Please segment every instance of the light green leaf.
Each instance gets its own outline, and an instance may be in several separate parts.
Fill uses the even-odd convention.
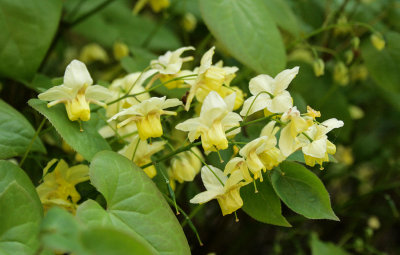
[[[27,255],[35,253],[39,246],[39,242],[37,236],[41,219],[43,214],[41,203],[33,185],[24,171],[11,162],[1,160],[0,163],[0,254],[13,255]]]
[[[266,5],[269,12],[276,23],[279,27],[295,36],[299,36],[299,35],[301,31],[299,26],[299,22],[294,14],[292,10],[286,1],[278,0],[263,0],[265,5]]]
[[[286,61],[285,49],[282,40],[281,36],[270,13],[262,0],[200,0],[200,6],[201,12],[204,20],[211,32],[226,49],[237,59],[254,70],[259,73],[266,73],[272,75],[276,74],[284,69]]]
[[[267,176],[265,176],[264,182],[257,182],[257,187],[258,193],[255,192],[253,185],[247,185],[241,188],[240,192],[244,203],[242,209],[249,215],[253,218],[261,222],[272,224],[280,226],[290,227],[290,224],[281,213],[281,205],[279,197],[276,194]]]
[[[0,75],[22,81],[28,81],[32,78],[45,56],[48,49],[57,30],[61,14],[62,4],[62,0],[43,0],[37,1],[15,0],[1,0],[0,5]]]
[[[362,55],[369,73],[377,85],[379,86],[387,100],[388,100],[400,110],[400,72],[397,70],[400,62],[400,33],[391,32],[384,35],[384,39],[386,40],[386,46],[382,51],[378,51],[368,39],[362,46]]]
[[[50,121],[60,135],[69,145],[86,159],[90,161],[97,152],[104,150],[112,150],[105,139],[101,137],[97,131],[95,118],[92,117],[90,121],[82,122],[83,132],[80,131],[79,123],[70,121],[67,116],[64,104],[59,104],[49,108],[47,107],[47,103],[38,99],[32,99],[28,101],[29,105],[42,114]]]
[[[158,190],[155,185],[147,176],[142,169],[135,166],[131,161],[115,152],[108,151],[98,152],[93,159],[90,166],[90,178],[92,183],[106,199],[107,203],[107,209],[106,211],[95,202],[90,200],[80,205],[76,215],[90,226],[112,226],[122,231],[126,231],[136,239],[141,241],[145,240],[151,248],[153,252],[163,254],[190,254],[190,250],[183,232],[179,223],[161,194]]]
[[[311,219],[322,219],[339,220],[333,211],[331,207],[329,195],[323,184],[317,176],[300,164],[293,162],[285,161],[280,164],[280,172],[278,168],[272,172],[272,178],[271,178],[273,187],[277,194],[288,207],[297,213]]]
[[[312,233],[310,243],[312,255],[322,255],[320,254],[327,255],[347,255],[350,253],[348,253],[344,250],[338,246],[334,245],[333,243],[320,241],[315,233]]]
[[[107,228],[99,226],[86,228],[88,227],[76,220],[72,214],[60,208],[54,207],[48,212],[43,220],[41,232],[41,238],[45,248],[59,252],[68,253],[72,253],[82,255],[91,254],[95,254],[99,255],[104,254],[114,255],[119,254],[153,254],[144,245],[133,238],[129,235],[113,228]]]
[[[23,155],[26,150],[34,137],[35,131],[33,127],[25,117],[12,107],[0,99],[0,159],[5,159],[17,156]],[[32,145],[31,150],[46,153],[46,149],[38,137],[37,137]]]

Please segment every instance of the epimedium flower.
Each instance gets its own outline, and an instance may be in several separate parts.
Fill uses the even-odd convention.
[[[248,182],[252,182],[254,180],[253,179],[250,175],[248,167],[246,163],[245,159],[244,159],[240,157],[234,157],[227,163],[224,170],[224,174],[226,175],[231,174],[236,171],[241,171],[243,176],[244,180]]]
[[[192,154],[194,153],[202,158],[201,152],[196,146],[191,149],[193,153],[188,151],[177,154],[171,161],[171,165],[168,169],[169,179],[170,177],[171,186],[174,187],[175,185],[175,181],[178,181],[180,183],[193,181],[195,177],[200,171],[202,164],[199,158]]]
[[[315,111],[310,108],[307,116],[302,116],[301,115],[296,106],[294,106],[284,113],[281,118],[281,121],[285,123],[285,127],[282,128],[279,141],[279,146],[284,156],[288,156],[301,147],[302,144],[298,137],[299,134],[305,131],[311,126],[313,125],[313,119],[320,113]],[[313,117],[308,116],[309,115]]]
[[[242,119],[239,114],[232,112],[234,105],[236,94],[234,93],[223,99],[216,92],[211,91],[205,99],[201,109],[200,116],[195,118],[189,119],[177,125],[176,129],[189,132],[188,136],[191,143],[192,142],[201,136],[202,145],[206,153],[212,151],[228,149],[228,141],[226,137],[234,135],[240,132],[239,128],[233,130],[227,134],[225,133],[228,129],[239,126],[239,123]]]
[[[255,139],[247,144],[239,151],[239,155],[240,155],[245,159],[247,166],[252,173],[255,180],[260,178],[261,182],[263,180],[262,171],[270,170],[274,167],[279,165],[285,158],[281,152],[276,146],[277,142],[275,135],[280,128],[275,126],[276,122],[271,120],[261,131],[260,137]]]
[[[112,117],[109,121],[111,121],[123,116],[128,118],[118,124],[117,128],[124,126],[133,120],[136,124],[140,138],[144,140],[151,137],[159,137],[163,135],[163,131],[160,119],[160,115],[176,115],[176,112],[163,110],[164,109],[177,106],[182,105],[182,102],[176,98],[172,99],[168,99],[164,96],[159,98],[155,97],[145,100],[140,103],[123,110]]]
[[[162,150],[167,142],[163,141],[157,141],[150,144],[145,140],[141,140],[139,136],[135,135],[132,139],[131,143],[118,152],[134,162],[138,166],[140,167],[147,164],[152,162],[151,157],[154,154]],[[149,178],[153,178],[157,173],[156,168],[155,170],[154,164],[150,166],[145,168],[144,171],[149,177]]]
[[[87,122],[90,118],[90,109],[89,104],[94,103],[106,108],[106,104],[100,101],[107,100],[110,96],[108,89],[99,85],[92,85],[93,81],[84,63],[74,59],[67,67],[64,76],[64,81],[62,85],[53,87],[38,95],[39,100],[52,101],[46,106],[51,107],[59,103],[64,103],[67,111],[68,117],[71,121],[81,120]]]
[[[219,169],[215,167],[211,166],[203,166],[201,170],[201,177],[204,185],[207,190],[203,192],[198,194],[190,200],[191,203],[202,204],[207,202],[213,199],[217,199],[221,209],[223,215],[231,214],[243,206],[243,201],[240,195],[240,188],[248,183],[243,180],[243,176],[241,171],[235,171],[228,177]]]
[[[167,51],[164,55],[160,56],[157,60],[152,60],[150,64],[151,68],[158,71],[160,74],[165,75],[172,75],[176,74],[180,71],[183,64],[185,62],[193,60],[192,56],[182,58],[181,55],[186,51],[191,50],[195,50],[195,48],[191,46],[187,46],[189,47],[182,47],[174,51]]]
[[[77,202],[81,199],[80,195],[75,188],[76,184],[89,180],[89,168],[85,165],[78,165],[71,167],[63,160],[52,159],[43,170],[43,181],[36,189],[46,212],[51,207],[57,205],[65,208],[72,212],[75,212],[77,206]],[[49,169],[56,163],[58,163],[52,172],[48,173]]]
[[[298,73],[299,67],[294,67],[294,68],[285,70],[281,72],[274,78],[268,75],[264,74],[259,75],[251,79],[249,85],[249,89],[252,95],[244,102],[242,110],[240,113],[243,117],[244,116],[250,115],[258,111],[265,109],[272,113],[282,113],[286,111],[293,106],[293,101],[287,89],[290,83],[295,77]]]
[[[344,125],[343,121],[337,120],[336,118],[332,118],[325,121],[320,124],[316,123],[309,128],[304,134],[299,135],[302,145],[302,151],[304,155],[305,163],[310,166],[314,166],[316,163],[320,165],[322,170],[322,164],[329,161],[329,154],[333,155],[336,151],[336,147],[333,143],[328,140],[327,133],[336,128],[340,128]]]

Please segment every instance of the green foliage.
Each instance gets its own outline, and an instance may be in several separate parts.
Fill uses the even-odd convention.
[[[400,61],[400,34],[395,32],[389,32],[385,36],[387,46],[381,51],[375,49],[370,41],[365,42],[362,48],[362,53],[369,72],[376,83],[381,89],[385,98],[398,109],[400,109],[400,73],[398,72],[398,68]]]
[[[65,253],[70,252],[81,255],[92,254],[103,254],[105,255],[118,254],[122,255],[127,254],[154,254],[145,245],[131,236],[114,228],[100,227],[87,227],[82,225],[68,212],[60,208],[55,207],[48,212],[43,220],[41,228],[41,238],[45,248],[59,252]]]
[[[281,209],[281,205],[280,200],[273,188],[267,175],[263,182],[257,182],[257,188],[258,192],[256,194],[253,185],[247,185],[241,189],[241,195],[244,201],[243,210],[252,217],[257,220],[261,222],[272,224],[280,226],[291,227],[290,223],[282,216]]]
[[[310,219],[322,219],[339,220],[331,208],[329,195],[323,184],[318,178],[318,177],[309,170],[297,163],[293,162],[283,162],[280,166],[280,171],[273,171],[271,177],[273,188],[284,203],[292,210]]]
[[[177,254],[189,254],[190,252],[186,239],[180,226],[168,205],[156,187],[143,171],[137,167],[128,159],[114,152],[108,151],[104,151],[97,154],[92,161],[90,168],[90,172],[91,182],[105,198],[107,202],[107,211],[100,207],[96,202],[89,200],[80,205],[78,209],[78,217],[90,226],[112,226],[117,227],[129,233],[136,239],[142,242],[146,242],[148,248],[155,252],[162,254],[172,253]]]
[[[272,17],[269,14],[269,12],[262,0],[244,0],[240,1],[232,0],[222,0],[218,1],[212,0],[201,0],[200,4],[202,16],[208,27],[213,34],[224,47],[237,59],[257,72],[262,73],[266,73],[274,75],[284,69],[286,61],[285,51],[281,36]]]
[[[50,121],[60,135],[69,145],[86,159],[90,161],[97,152],[104,150],[109,150],[111,149],[105,139],[101,137],[96,128],[96,122],[93,117],[90,121],[82,123],[83,132],[80,131],[80,127],[78,122],[71,122],[67,116],[64,105],[59,104],[50,108],[47,107],[47,103],[38,99],[32,99],[28,102],[29,105],[42,114]]]
[[[2,14],[0,20],[0,75],[24,82],[29,82],[33,77],[40,65],[57,31],[59,21],[61,16],[62,0],[44,0],[36,1],[14,0],[4,0],[0,2],[0,11]]]
[[[24,116],[15,109],[0,99],[0,159],[5,159],[17,156],[20,156],[24,154],[31,142],[35,134],[35,131],[32,126]],[[46,149],[40,139],[35,139],[32,145],[31,150],[46,153]]]
[[[13,254],[20,255],[34,254],[39,247],[39,241],[37,236],[41,219],[43,213],[41,203],[33,185],[28,177],[22,170],[12,163],[2,160],[0,162],[0,251],[1,254],[9,255]]]
[[[288,32],[295,37],[299,36],[301,31],[298,23],[298,19],[297,19],[288,3],[284,1],[280,0],[263,0],[265,4],[267,7],[268,11],[278,26],[284,30]]]
[[[346,252],[346,251],[330,242],[323,242],[319,240],[317,235],[314,232],[311,236],[310,244],[312,255],[318,255],[322,254],[327,255],[347,255],[350,254]]]

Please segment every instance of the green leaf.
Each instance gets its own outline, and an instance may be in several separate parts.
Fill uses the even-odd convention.
[[[320,254],[327,255],[347,255],[350,254],[346,252],[346,251],[330,242],[324,242],[320,241],[315,233],[312,233],[310,243],[312,255],[322,255]]]
[[[0,163],[0,254],[19,255],[34,254],[39,246],[37,235],[39,232],[39,227],[43,212],[40,200],[32,183],[24,171],[11,162],[1,160]]]
[[[265,5],[266,5],[269,12],[276,23],[279,27],[295,36],[295,37],[299,36],[299,35],[301,31],[299,26],[299,22],[294,14],[292,10],[286,1],[278,0],[263,0]]]
[[[76,220],[72,214],[60,208],[54,207],[46,214],[46,216],[43,220],[41,231],[41,238],[44,245],[47,249],[59,252],[68,253],[73,253],[81,255],[92,254],[122,254],[153,254],[144,245],[144,244],[136,240],[132,236],[112,228],[98,227],[92,227],[88,228],[84,225]]]
[[[12,107],[0,99],[0,159],[5,159],[17,156],[23,155],[34,137],[35,131],[31,124],[26,120],[24,116]],[[32,145],[31,150],[46,153],[46,149],[39,138],[36,138]]]
[[[108,151],[98,152],[93,159],[90,166],[90,177],[92,183],[106,199],[107,203],[107,209],[106,211],[95,202],[90,200],[80,205],[77,212],[78,217],[90,226],[113,226],[120,230],[128,232],[137,240],[146,241],[153,252],[164,254],[190,254],[190,250],[183,232],[179,223],[161,194],[158,190],[155,185],[140,168],[136,167],[131,161],[115,152]]]
[[[272,178],[271,178],[273,187],[277,194],[288,207],[297,213],[311,219],[322,219],[339,220],[332,210],[329,195],[320,179],[313,173],[298,163],[285,161],[280,164],[280,172],[278,168],[272,172]]]
[[[280,226],[291,227],[290,223],[282,216],[280,199],[276,194],[267,176],[265,176],[264,182],[257,182],[258,193],[255,192],[253,185],[247,185],[241,188],[240,192],[244,203],[242,209],[249,215],[253,218],[261,222],[272,224]]]
[[[180,43],[176,35],[166,27],[142,16],[132,14],[132,9],[128,6],[126,1],[115,1],[105,8],[76,26],[73,30],[88,38],[108,47],[112,47],[115,41],[121,41],[127,44],[130,48],[144,46],[147,48],[154,50],[163,50],[174,49],[180,47]],[[86,8],[92,8],[98,5],[104,0],[91,1],[84,4],[87,6],[92,6]],[[79,13],[75,16],[79,16],[83,13]]]
[[[281,36],[267,8],[262,0],[200,0],[200,6],[201,12],[204,20],[211,32],[226,49],[236,58],[241,62],[259,73],[267,73],[271,75],[276,74],[284,69],[286,61],[285,49],[282,40]]]
[[[61,16],[62,0],[43,0],[37,1],[15,0],[2,0],[0,3],[0,30],[0,75],[20,81],[27,81],[31,80],[45,56],[48,49],[57,30],[59,21]]]
[[[387,100],[399,109],[400,109],[400,72],[398,72],[398,66],[400,62],[400,33],[392,32],[385,34],[386,47],[382,51],[378,51],[368,39],[362,46],[362,55],[369,73],[377,85],[379,86]]]
[[[42,114],[50,121],[60,135],[69,145],[86,159],[90,161],[97,152],[104,150],[112,150],[105,139],[101,137],[97,131],[95,118],[92,117],[90,121],[82,122],[83,132],[80,131],[79,123],[70,121],[67,116],[65,106],[61,104],[56,105],[50,108],[47,107],[47,103],[38,99],[32,99],[28,101],[29,105]]]

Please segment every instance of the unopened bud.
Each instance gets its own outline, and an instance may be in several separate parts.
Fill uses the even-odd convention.
[[[354,37],[351,41],[352,48],[355,50],[358,50],[360,42],[360,41],[359,37]]]
[[[191,32],[195,29],[197,24],[197,20],[195,16],[191,13],[186,13],[183,17],[182,22],[181,24],[185,31],[190,32]]]
[[[313,66],[314,74],[318,77],[324,75],[324,71],[325,67],[324,63],[322,59],[319,58],[317,59],[313,62]]]
[[[349,83],[349,74],[348,69],[344,63],[340,61],[341,62],[336,63],[335,67],[334,68],[334,73],[333,75],[334,81],[340,85],[345,86]]]
[[[129,53],[129,49],[127,45],[123,43],[119,42],[115,42],[113,46],[113,50],[114,58],[118,60],[119,60],[128,55]]]
[[[385,41],[382,36],[382,35],[378,33],[373,33],[375,34],[372,34],[370,38],[372,43],[375,48],[379,51],[383,50],[385,47]]]
[[[350,64],[353,60],[354,58],[354,54],[352,50],[349,50],[345,52],[345,54],[346,64]]]

